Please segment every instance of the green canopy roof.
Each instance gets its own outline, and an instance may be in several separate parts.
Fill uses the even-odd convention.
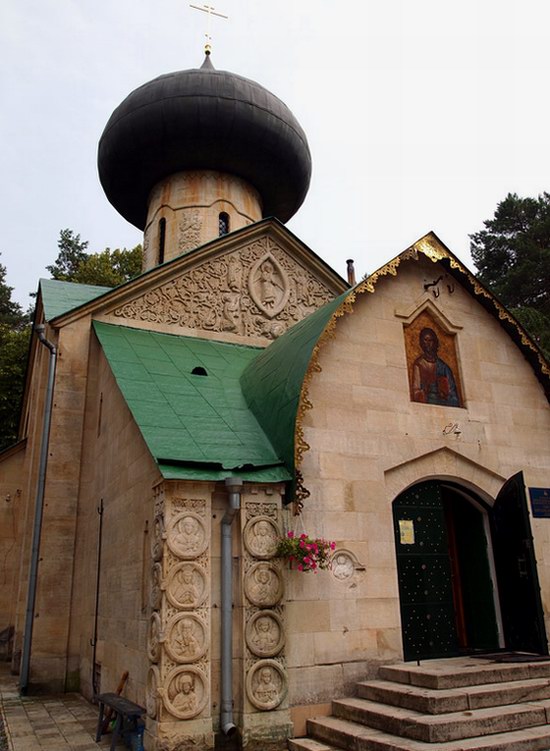
[[[49,321],[102,295],[110,291],[110,287],[88,285],[84,284],[48,279],[40,279],[39,284],[43,304],[45,319]]]
[[[239,382],[242,371],[263,351],[259,348],[141,330],[94,321],[94,328],[124,398],[151,452],[165,476],[193,479],[220,479],[236,473],[246,479],[273,481],[289,480],[291,476],[247,404]],[[193,374],[196,368],[203,369],[208,375]]]

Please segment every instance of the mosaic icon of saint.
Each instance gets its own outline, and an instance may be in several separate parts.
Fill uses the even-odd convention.
[[[421,330],[419,336],[419,343],[423,353],[414,360],[412,382],[412,397],[414,401],[425,403],[459,407],[460,405],[454,374],[448,364],[438,356],[439,339],[436,333],[432,328],[426,327]]]

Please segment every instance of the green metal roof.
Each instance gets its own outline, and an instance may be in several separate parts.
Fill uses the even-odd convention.
[[[147,444],[165,476],[195,479],[222,479],[228,476],[228,470],[251,472],[260,468],[271,468],[270,481],[289,480],[289,475],[272,445],[245,401],[239,381],[242,371],[262,352],[258,348],[142,330],[93,321],[94,328],[120,389]],[[209,375],[195,375],[191,372],[197,367],[203,367]]]
[[[40,279],[39,283],[42,299],[45,317],[46,321],[49,321],[112,290],[110,287],[88,285],[49,279]]]
[[[294,446],[296,417],[303,380],[309,364],[314,347],[331,317],[350,292],[346,291],[298,323],[271,344],[248,364],[241,377],[241,384],[248,404],[287,468],[293,472],[294,468]]]

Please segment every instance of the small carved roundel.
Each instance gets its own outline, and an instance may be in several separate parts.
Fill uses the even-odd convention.
[[[262,610],[257,612],[251,617],[246,626],[246,642],[248,647],[253,654],[259,657],[272,657],[281,651],[284,645],[285,639],[284,629],[281,619],[278,614],[270,610]]]
[[[205,624],[194,614],[186,613],[181,613],[167,623],[166,632],[166,639],[164,643],[165,648],[171,658],[177,663],[187,663],[197,661],[207,650],[207,637]]]
[[[154,663],[158,662],[160,658],[161,638],[161,620],[159,614],[155,612],[152,614],[149,625],[147,649],[149,660]]]
[[[198,715],[205,707],[208,697],[204,675],[198,669],[188,666],[176,668],[169,673],[166,680],[166,688],[162,692],[162,696],[165,707],[172,715],[180,719],[189,719]]]
[[[168,576],[166,591],[166,595],[170,603],[175,607],[182,610],[186,610],[193,609],[201,605],[206,595],[206,578],[203,569],[194,562],[184,562],[176,565],[170,572]]]
[[[148,671],[146,689],[146,705],[147,713],[150,718],[155,719],[157,715],[158,708],[158,689],[160,677],[158,666],[151,666]]]
[[[278,542],[279,531],[275,523],[270,517],[264,516],[258,516],[250,520],[247,524],[244,531],[244,543],[246,548],[250,554],[257,558],[264,559],[272,558],[276,554]]]
[[[205,551],[209,542],[207,533],[202,518],[198,515],[189,511],[184,511],[175,515],[168,524],[167,531],[167,542],[170,549],[176,556],[185,559],[192,559],[197,557]]]
[[[259,607],[271,607],[279,602],[282,598],[284,590],[283,580],[279,571],[276,567],[269,563],[265,562],[259,562],[252,566],[248,572],[245,581],[245,592],[248,599],[255,605]]]
[[[160,563],[155,563],[152,568],[151,579],[150,604],[152,610],[159,610],[161,605],[162,597],[162,567]]]
[[[264,710],[271,710],[279,706],[285,697],[287,689],[285,674],[279,663],[274,660],[259,660],[248,673],[246,681],[246,687],[248,699],[257,709]]]

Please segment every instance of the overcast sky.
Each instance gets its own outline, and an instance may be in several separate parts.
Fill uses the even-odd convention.
[[[478,230],[509,191],[530,197],[550,189],[550,96],[550,3],[546,0],[463,0],[459,4],[432,0],[274,0],[213,0],[216,8],[231,18],[212,21],[213,64],[257,81],[285,101],[306,131],[313,159],[313,178],[305,204],[287,226],[344,276],[346,259],[354,257],[359,275],[377,268],[431,229],[470,267],[468,234]],[[97,178],[97,142],[113,109],[137,86],[163,73],[201,65],[207,17],[179,0],[2,0],[0,5],[0,152],[2,224],[0,251],[15,298],[27,306],[27,296],[56,257],[59,230],[69,227],[90,242],[89,251],[136,245],[142,236],[108,204]]]

